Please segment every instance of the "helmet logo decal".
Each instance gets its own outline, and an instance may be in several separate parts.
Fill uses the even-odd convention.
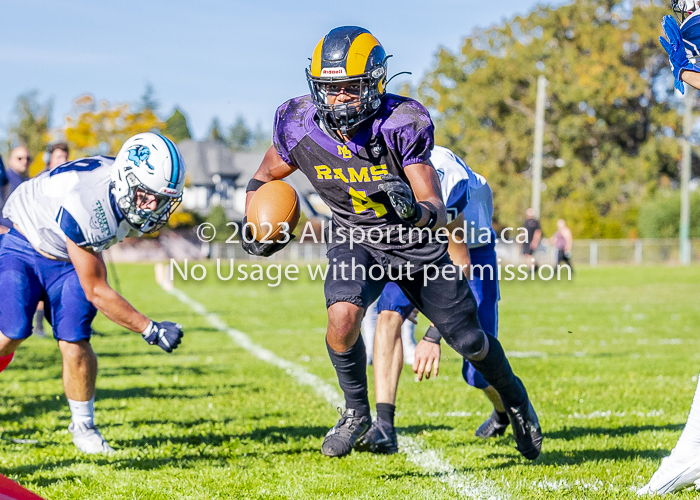
[[[332,68],[323,68],[321,72],[321,76],[324,77],[329,76],[327,77],[342,76],[347,76],[347,74],[344,68],[340,67],[336,67]]]
[[[154,171],[154,167],[147,161],[150,156],[150,151],[148,147],[139,145],[136,145],[128,150],[129,154],[128,156],[128,160],[132,160],[136,167],[140,167],[142,162],[146,165],[151,173]]]

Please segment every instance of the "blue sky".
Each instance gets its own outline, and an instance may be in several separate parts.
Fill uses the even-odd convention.
[[[253,128],[257,123],[269,130],[276,107],[290,97],[308,92],[304,71],[316,43],[334,26],[357,25],[368,28],[394,57],[389,61],[389,72],[411,71],[414,84],[429,70],[440,47],[458,51],[462,39],[476,28],[485,28],[531,10],[540,2],[529,0],[404,0],[400,1],[358,0],[334,3],[329,1],[217,0],[182,1],[178,0],[121,0],[117,2],[67,0],[1,0],[0,33],[0,136],[4,135],[11,120],[15,98],[24,91],[37,90],[41,99],[54,99],[53,126],[61,125],[75,98],[86,93],[111,103],[138,101],[148,83],[152,84],[160,105],[159,114],[166,118],[176,104],[184,110],[196,138],[204,137],[215,115],[227,127],[241,114]],[[405,77],[400,76],[388,88],[395,91]],[[562,4],[557,0],[545,4]]]

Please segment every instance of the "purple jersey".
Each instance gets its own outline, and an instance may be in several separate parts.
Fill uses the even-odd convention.
[[[414,163],[429,163],[434,141],[434,127],[428,112],[421,104],[410,98],[387,94],[382,102],[382,106],[374,116],[362,125],[350,141],[344,143],[331,137],[321,129],[316,118],[316,110],[309,95],[291,99],[278,108],[275,118],[273,143],[281,158],[290,165],[297,167],[307,176],[319,195],[334,213],[334,224],[346,229],[351,227],[380,228],[385,237],[379,242],[370,245],[380,250],[416,248],[416,241],[409,242],[406,237],[399,238],[398,226],[411,227],[399,218],[391,205],[388,195],[378,188],[382,176],[388,174],[397,175],[409,184],[403,168]]]

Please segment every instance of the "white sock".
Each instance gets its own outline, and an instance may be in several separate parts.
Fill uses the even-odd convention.
[[[78,424],[83,423],[89,426],[94,423],[94,396],[88,401],[75,401],[68,398],[68,401],[72,416],[72,422],[77,425]]]
[[[377,318],[378,314],[377,307],[377,301],[368,306],[361,324],[361,331],[366,350],[367,362],[368,364],[372,364],[373,360],[373,349]]]
[[[697,459],[700,454],[700,378],[695,394],[686,425],[672,453],[673,456],[683,460]]]

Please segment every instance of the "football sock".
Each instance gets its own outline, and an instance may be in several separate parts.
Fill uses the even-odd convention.
[[[394,424],[395,405],[387,403],[377,403],[376,406],[377,414],[378,418],[386,422],[390,423],[393,428]]]
[[[68,401],[72,416],[72,422],[77,425],[77,424],[84,423],[88,425],[94,423],[94,396],[88,401],[75,401],[68,398]]]
[[[352,348],[345,352],[340,353],[336,352],[326,343],[328,352],[337,374],[340,386],[344,394],[347,408],[355,409],[359,415],[370,415],[370,411],[367,387],[367,367],[365,346],[361,334]]]
[[[510,422],[509,418],[507,414],[508,413],[495,411],[495,418],[497,422],[498,423],[502,425],[506,425],[510,423]]]
[[[480,361],[469,359],[469,361],[488,383],[496,389],[506,407],[516,407],[523,403],[527,397],[527,393],[522,383],[514,374],[501,345],[497,338],[485,333],[489,343],[489,350],[485,357]]]
[[[700,379],[698,384],[691,407],[687,422],[677,443],[671,454],[682,460],[689,460],[698,458],[700,447]]]
[[[2,357],[0,357],[0,372],[1,372],[9,365],[12,360],[14,356],[14,352],[10,354]]]

